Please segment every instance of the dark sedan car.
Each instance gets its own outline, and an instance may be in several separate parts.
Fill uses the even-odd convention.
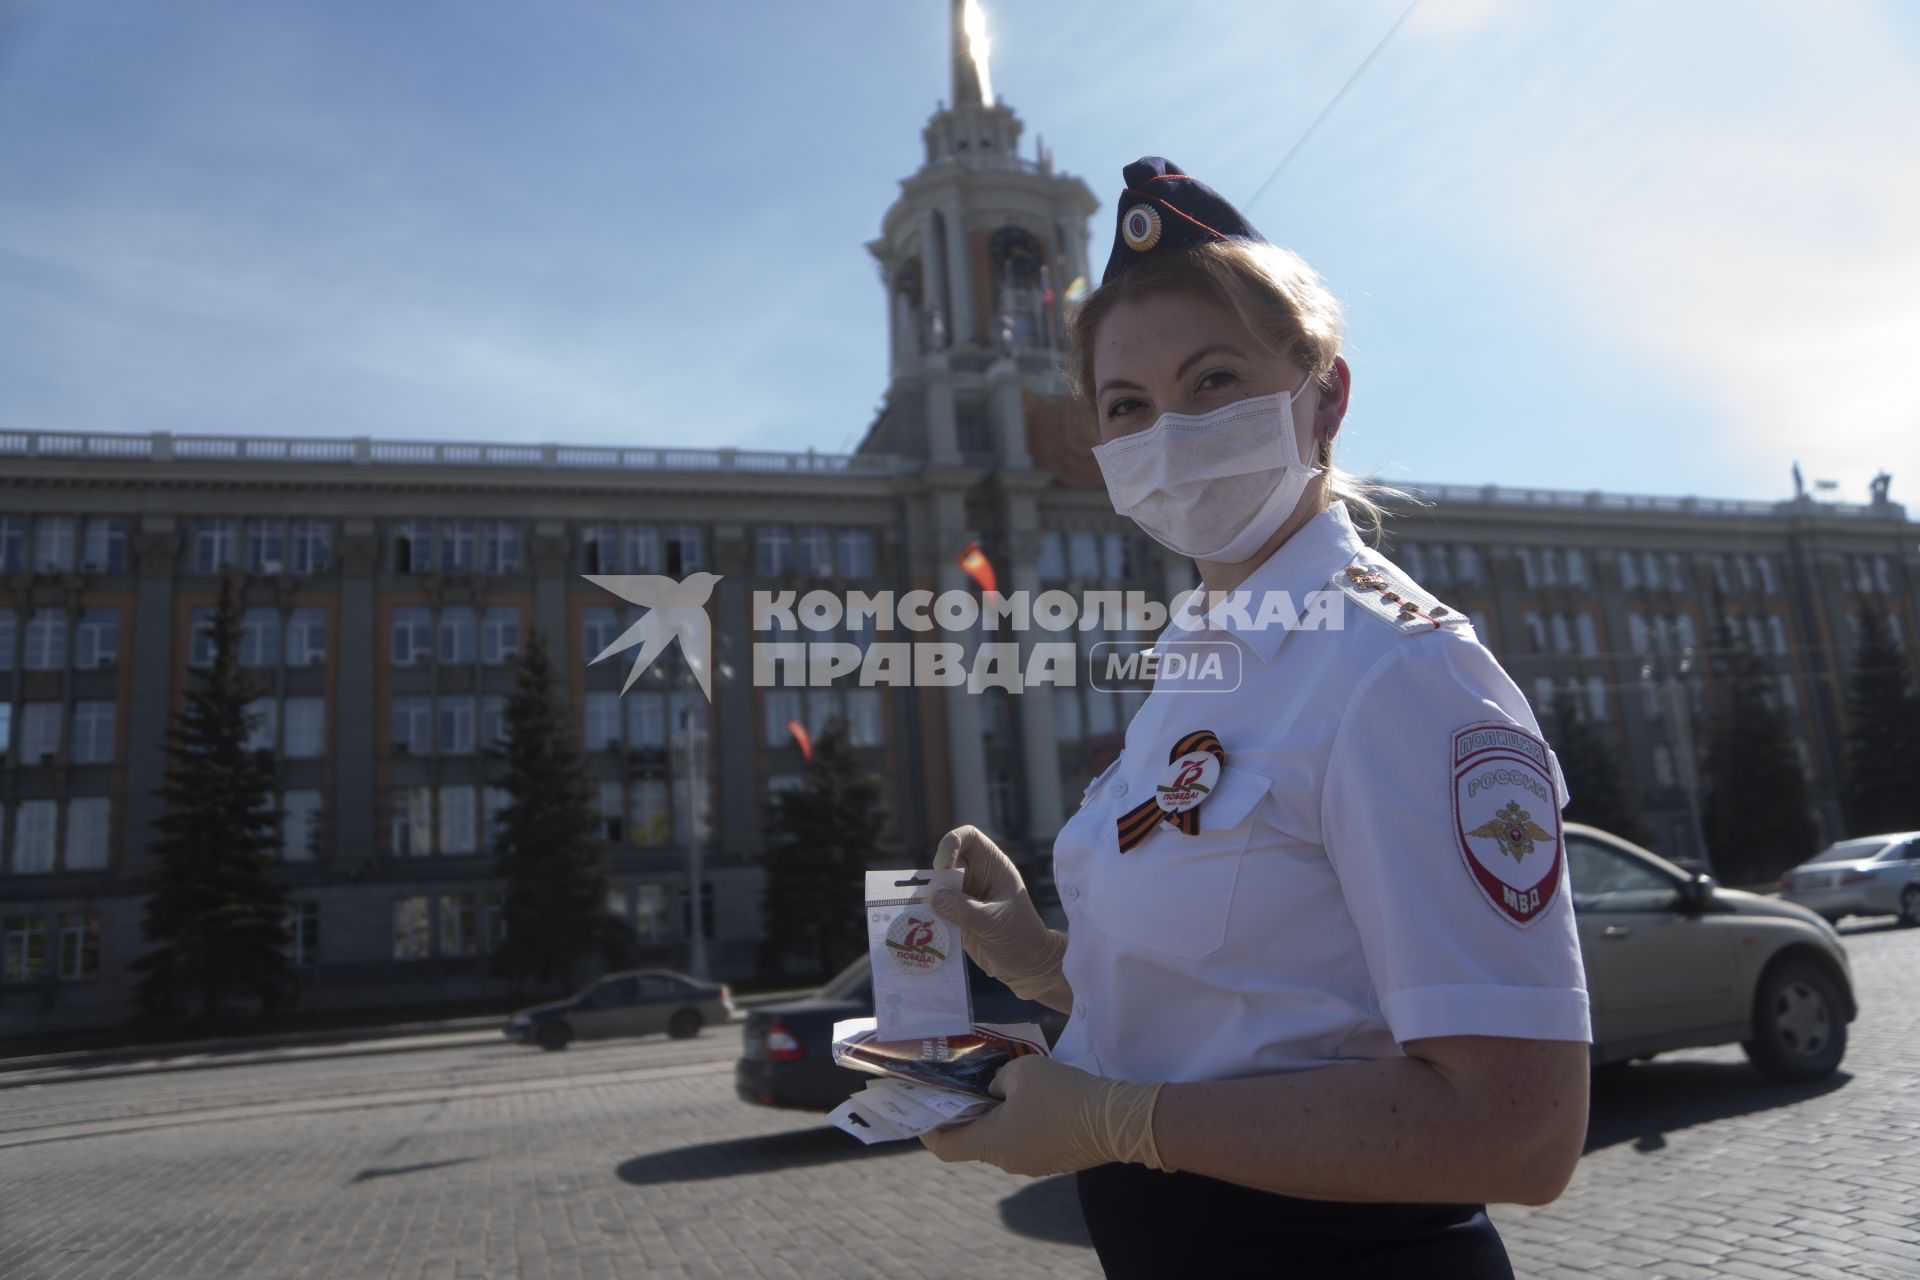
[[[514,1014],[503,1029],[506,1038],[552,1051],[566,1048],[573,1040],[643,1035],[664,1031],[675,1039],[692,1038],[707,1024],[730,1021],[735,1012],[728,986],[665,970],[644,970],[610,974],[596,981],[571,998],[526,1009]]]
[[[743,1024],[743,1053],[736,1067],[736,1091],[743,1100],[762,1105],[829,1112],[873,1077],[835,1065],[830,1054],[831,1030],[835,1021],[874,1015],[870,961],[863,956],[808,998],[751,1010]],[[976,1022],[1039,1024],[1051,1045],[1066,1025],[1067,1014],[1021,998],[968,961],[968,973]]]

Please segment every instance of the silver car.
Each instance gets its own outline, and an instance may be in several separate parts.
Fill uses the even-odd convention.
[[[711,982],[664,970],[641,970],[606,975],[568,999],[540,1005],[513,1014],[502,1030],[508,1039],[552,1051],[565,1049],[572,1041],[644,1035],[663,1031],[677,1040],[697,1036],[705,1025],[731,1022],[736,1014],[728,984]]]
[[[1846,1051],[1847,1025],[1857,1014],[1847,953],[1830,923],[1806,908],[1743,891],[1719,888],[1710,876],[1692,874],[1642,848],[1596,828],[1568,822],[1565,831],[1571,889],[1590,994],[1596,1065],[1629,1061],[1667,1050],[1739,1042],[1758,1071],[1775,1080],[1811,1080],[1835,1071]]]
[[[1899,915],[1902,926],[1920,926],[1920,832],[1904,832],[1840,841],[1781,877],[1778,886],[1782,899],[1802,905],[1833,921],[1849,915]]]

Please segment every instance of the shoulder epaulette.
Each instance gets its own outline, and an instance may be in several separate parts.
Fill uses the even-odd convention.
[[[1397,572],[1393,567],[1370,563],[1362,558],[1357,558],[1331,577],[1331,584],[1352,598],[1368,612],[1409,634],[1471,625],[1464,614],[1442,603]]]

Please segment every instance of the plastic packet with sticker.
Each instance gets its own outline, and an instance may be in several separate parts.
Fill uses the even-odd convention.
[[[902,1040],[967,1034],[974,1024],[960,931],[931,910],[926,900],[937,889],[962,889],[964,871],[957,869],[867,871],[865,901],[878,1040]]]

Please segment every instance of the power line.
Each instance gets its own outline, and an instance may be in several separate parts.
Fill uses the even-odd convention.
[[[1301,149],[1419,4],[1421,0],[1412,0],[1397,20],[1381,38],[1274,168],[1268,176],[1245,202],[1250,209],[1277,178],[1286,165]]]

